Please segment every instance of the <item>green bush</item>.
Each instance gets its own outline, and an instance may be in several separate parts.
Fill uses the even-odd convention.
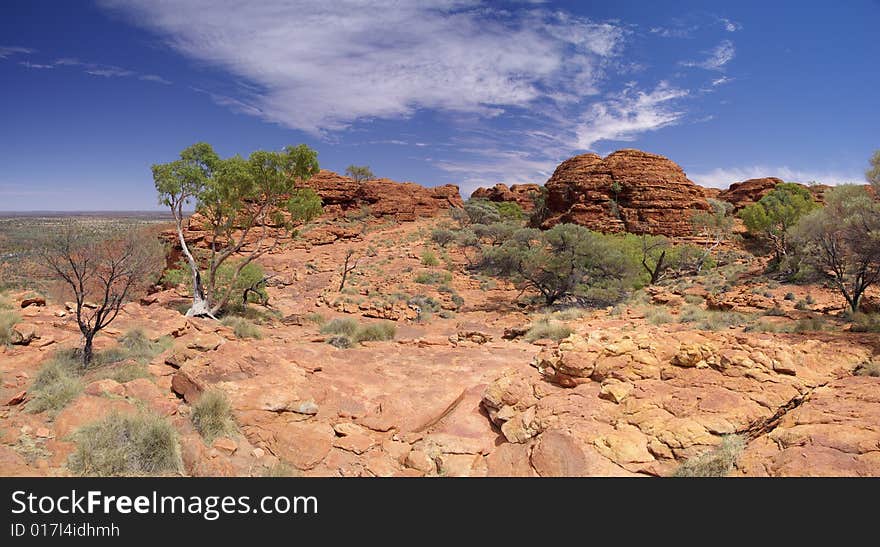
[[[359,327],[354,336],[355,342],[372,341],[383,341],[395,339],[396,331],[396,326],[394,322],[390,321],[381,321],[383,322],[370,323]]]
[[[431,250],[427,250],[427,249],[422,252],[421,257],[421,264],[425,266],[431,267],[439,265],[439,261],[435,254]]]
[[[233,433],[235,429],[231,406],[225,393],[218,389],[211,389],[203,393],[192,407],[191,420],[195,428],[209,444],[217,437]]]
[[[743,437],[736,435],[728,435],[723,437],[719,445],[710,451],[690,459],[681,464],[673,473],[673,477],[724,477],[729,474],[746,445],[746,441]]]
[[[855,369],[854,374],[858,376],[880,377],[880,362],[876,361],[869,361],[871,362],[862,363]]]
[[[428,285],[442,285],[451,282],[452,276],[450,272],[446,271],[439,272],[433,271],[428,272],[422,272],[416,275],[414,279],[416,283]]]
[[[245,339],[249,338],[254,339],[259,339],[263,337],[259,328],[251,322],[241,317],[231,315],[224,317],[221,321],[223,325],[233,328],[233,331],[236,337],[240,339]]]
[[[169,336],[163,336],[156,340],[149,339],[141,329],[132,329],[125,333],[119,340],[119,346],[125,350],[122,359],[133,359],[140,362],[147,362],[160,353],[171,347],[172,340]]]
[[[32,413],[48,412],[55,414],[66,406],[83,391],[83,383],[78,374],[80,363],[78,359],[72,358],[73,352],[59,352],[45,364],[40,369],[29,391],[31,398],[25,406],[26,411]]]
[[[321,333],[326,334],[335,334],[342,335],[353,338],[359,327],[358,323],[355,319],[346,317],[347,318],[335,318],[324,325],[321,329]]]
[[[741,326],[745,324],[750,320],[749,316],[737,312],[727,311],[705,310],[698,306],[690,305],[685,305],[679,315],[679,322],[684,323],[693,323],[695,328],[703,330],[711,330],[713,331],[726,329],[732,326]]]
[[[850,315],[852,323],[851,330],[853,332],[866,332],[875,333],[880,332],[880,314],[868,314],[859,312]]]
[[[155,415],[143,413],[136,415],[113,414],[102,420],[82,427],[75,433],[76,449],[69,459],[68,466],[75,474],[92,476],[153,475],[177,471],[181,468],[180,451],[176,430],[165,420]]]
[[[431,241],[438,244],[442,247],[445,247],[456,239],[456,234],[451,230],[443,228],[437,228],[432,230],[431,235]]]
[[[18,315],[12,312],[0,312],[0,345],[9,344],[12,338],[13,326],[20,321]]]
[[[317,325],[322,325],[326,322],[326,318],[322,314],[315,312],[306,313],[303,318],[307,321]]]
[[[661,325],[675,322],[675,317],[671,315],[666,307],[660,306],[651,306],[645,310],[645,317],[648,322],[653,325]]]
[[[567,325],[559,321],[544,319],[531,324],[529,329],[524,336],[527,341],[532,342],[541,339],[550,339],[556,341],[564,339],[571,335],[575,331]]]

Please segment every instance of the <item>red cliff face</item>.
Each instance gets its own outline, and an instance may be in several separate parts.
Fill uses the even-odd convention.
[[[484,199],[495,202],[515,202],[521,207],[523,211],[530,211],[534,209],[534,205],[533,196],[540,194],[541,190],[540,186],[536,184],[515,184],[509,187],[507,185],[499,183],[492,187],[488,188],[479,188],[472,193],[471,199]]]
[[[323,170],[299,186],[313,189],[322,199],[326,214],[336,215],[367,206],[373,216],[392,216],[399,220],[414,220],[419,217],[427,217],[435,215],[441,210],[464,206],[456,185],[447,185],[430,188],[410,182],[399,183],[388,179],[380,179],[358,182],[330,171]]]
[[[616,152],[604,158],[594,154],[579,155],[564,161],[546,183],[548,215],[542,227],[550,227],[561,222],[571,222],[604,232],[626,232],[673,236],[691,235],[693,231],[689,219],[696,212],[710,209],[703,189],[689,180],[680,166],[665,157],[636,150],[629,149]]]
[[[745,207],[758,201],[784,180],[773,177],[765,177],[753,179],[731,184],[729,188],[720,192],[716,198],[728,202],[734,205],[734,210],[738,211]]]

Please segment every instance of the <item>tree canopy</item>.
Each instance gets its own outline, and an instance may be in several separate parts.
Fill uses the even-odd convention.
[[[788,232],[803,216],[819,207],[809,190],[796,183],[780,183],[770,192],[755,203],[744,208],[739,214],[750,234],[766,240],[772,247],[777,263],[789,252]]]
[[[313,190],[297,186],[318,172],[317,153],[306,145],[288,146],[281,151],[254,151],[247,159],[237,155],[229,158],[220,158],[208,143],[197,143],[183,150],[178,160],[152,166],[154,182],[161,202],[170,208],[175,217],[179,242],[193,277],[193,305],[187,314],[214,316],[228,303],[237,280],[244,268],[255,259],[276,247],[280,242],[271,232],[276,229],[294,235],[296,226],[311,220],[322,212],[321,200]],[[184,208],[193,204],[210,238],[210,250],[205,257],[194,256],[184,237]],[[239,258],[224,289],[219,289],[218,274],[225,262],[235,255]]]
[[[364,182],[364,181],[373,179],[376,177],[368,166],[363,166],[349,165],[346,169],[345,174],[357,182]]]

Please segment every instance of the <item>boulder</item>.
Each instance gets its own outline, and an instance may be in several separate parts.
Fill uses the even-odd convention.
[[[680,166],[665,157],[636,150],[628,149],[618,151],[604,158],[594,154],[585,154],[573,157],[560,164],[546,184],[548,214],[541,227],[548,228],[559,223],[575,223],[601,232],[623,232],[675,236],[689,236],[693,231],[689,219],[694,213],[710,210],[703,189],[689,180]]]

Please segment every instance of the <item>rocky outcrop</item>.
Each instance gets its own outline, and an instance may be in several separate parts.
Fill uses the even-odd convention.
[[[300,187],[311,188],[321,197],[326,214],[334,216],[357,210],[364,206],[369,207],[370,214],[378,217],[391,216],[399,220],[414,220],[420,217],[430,217],[442,210],[464,205],[456,185],[445,185],[431,188],[410,182],[399,183],[385,178],[359,182],[326,170],[322,170],[307,181],[300,182]]]
[[[766,177],[762,178],[757,178],[731,184],[729,188],[720,192],[716,198],[733,204],[735,212],[758,201],[772,190],[779,184],[784,182],[783,180],[775,177]]]
[[[483,199],[495,202],[512,202],[516,203],[521,207],[523,211],[530,211],[534,209],[534,196],[539,195],[541,191],[540,185],[534,184],[515,184],[509,187],[505,184],[499,183],[492,187],[488,188],[479,188],[472,193],[471,199]]]
[[[636,150],[628,149],[618,151],[604,158],[594,154],[586,154],[573,157],[561,163],[546,184],[548,216],[541,226],[547,228],[562,222],[576,223],[603,232],[626,232],[676,236],[691,235],[693,231],[688,218],[696,212],[709,209],[703,189],[689,180],[680,166],[665,157]]]

